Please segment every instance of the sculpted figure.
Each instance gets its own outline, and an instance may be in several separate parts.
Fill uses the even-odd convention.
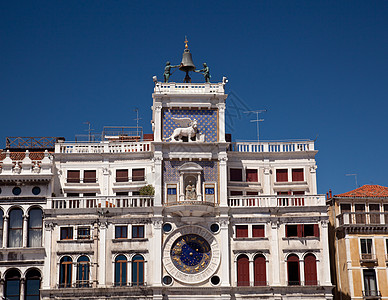
[[[164,71],[164,81],[166,84],[169,80],[169,78],[171,74],[171,70],[172,68],[176,68],[180,66],[181,65],[174,66],[170,65],[170,62],[168,61],[167,60],[166,65]]]
[[[210,83],[210,77],[211,79],[210,70],[206,63],[203,63],[203,69],[199,70],[195,70],[195,72],[199,73],[203,73],[205,81],[206,82]]]
[[[194,185],[191,184],[191,180],[188,185],[186,187],[186,193],[185,195],[187,200],[196,200],[196,191]]]
[[[189,118],[173,118],[171,119],[183,127],[179,128],[179,127],[175,129],[174,130],[172,134],[167,140],[171,139],[171,141],[176,141],[176,138],[178,138],[178,141],[183,142],[182,137],[188,137],[188,141],[191,142],[191,138],[196,136],[197,130],[197,122],[195,118],[193,121]],[[184,127],[187,126],[189,127]]]

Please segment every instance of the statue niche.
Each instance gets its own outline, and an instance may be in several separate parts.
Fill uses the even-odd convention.
[[[196,180],[194,176],[187,176],[185,179],[185,199],[188,200],[197,200],[196,185]]]
[[[187,162],[182,165],[179,169],[180,185],[180,201],[202,201],[201,186],[201,175],[203,171],[202,167],[196,163],[192,162]]]

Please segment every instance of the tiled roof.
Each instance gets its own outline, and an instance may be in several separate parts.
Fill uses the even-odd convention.
[[[351,191],[337,195],[334,196],[338,197],[388,197],[388,187],[386,187],[378,185],[363,185],[363,186]]]
[[[25,157],[25,152],[10,152],[10,157],[13,161],[15,160],[20,161],[18,160],[23,160]],[[42,160],[44,157],[44,152],[30,152],[30,154],[29,156],[31,160]],[[6,153],[5,151],[1,151],[0,154],[0,161],[4,160],[5,156],[6,158]]]

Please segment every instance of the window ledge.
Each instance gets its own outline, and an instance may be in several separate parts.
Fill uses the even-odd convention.
[[[70,243],[92,243],[95,241],[91,239],[76,239],[70,240],[70,239],[68,240],[59,240],[56,242],[61,243],[65,243],[63,244]]]
[[[140,242],[144,242],[148,241],[148,238],[114,238],[116,239],[112,239],[113,244],[114,243],[127,242],[131,242],[135,241]]]
[[[319,237],[315,237],[311,236],[312,237],[283,237],[282,240],[317,240],[321,239]]]
[[[307,185],[307,181],[288,181],[286,182],[274,182],[274,185]]]
[[[235,237],[234,236],[233,241],[253,241],[264,240],[268,240],[268,237],[237,237],[239,238]]]

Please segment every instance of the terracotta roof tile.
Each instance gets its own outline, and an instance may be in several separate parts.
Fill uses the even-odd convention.
[[[363,186],[351,191],[337,195],[334,196],[338,197],[388,197],[388,187],[386,187],[378,185],[363,185]]]

